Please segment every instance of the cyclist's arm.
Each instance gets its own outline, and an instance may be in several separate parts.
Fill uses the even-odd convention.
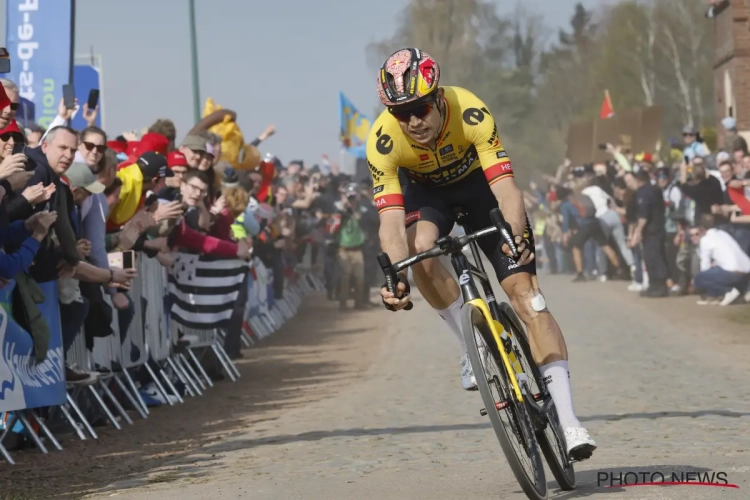
[[[511,162],[500,141],[494,119],[484,105],[475,108],[476,115],[469,121],[465,121],[466,136],[471,139],[477,150],[478,156],[483,170],[506,221],[510,224],[513,235],[523,235],[526,228],[526,215],[523,194],[515,183]],[[483,115],[482,120],[478,119],[479,112]]]
[[[398,166],[397,162],[398,150],[394,151],[394,142],[390,142],[391,148],[378,148],[378,142],[383,143],[383,138],[388,135],[374,136],[372,132],[367,142],[367,163],[373,179],[373,191],[374,201],[379,214],[380,221],[379,236],[382,251],[388,254],[393,263],[408,257],[408,248],[406,240],[404,201],[398,176]],[[378,127],[374,124],[373,131]]]

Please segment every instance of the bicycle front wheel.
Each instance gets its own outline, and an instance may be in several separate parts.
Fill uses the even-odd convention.
[[[575,489],[576,482],[573,464],[568,457],[563,430],[559,422],[556,409],[549,393],[544,385],[540,371],[532,356],[530,345],[525,331],[519,318],[511,306],[506,303],[500,303],[501,321],[521,347],[521,352],[516,352],[525,373],[530,376],[529,392],[543,395],[542,403],[546,424],[543,429],[537,429],[536,435],[541,449],[552,473],[562,490],[569,491]],[[538,405],[533,401],[529,401],[529,404]]]
[[[486,318],[478,308],[471,304],[466,304],[462,313],[462,329],[466,343],[467,350],[478,388],[493,428],[516,479],[528,497],[535,500],[547,498],[547,488],[542,460],[538,445],[525,404],[517,401],[505,367]]]

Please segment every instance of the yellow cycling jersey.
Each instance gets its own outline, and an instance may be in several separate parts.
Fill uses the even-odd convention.
[[[457,182],[481,166],[490,185],[502,179],[514,176],[511,162],[500,141],[495,121],[484,103],[470,91],[457,87],[443,87],[445,100],[447,104],[445,123],[437,141],[435,150],[413,141],[402,130],[396,118],[385,109],[373,124],[368,136],[366,150],[367,160],[374,184],[374,198],[379,211],[405,208],[398,174],[398,167],[405,168],[413,181],[439,187]]]

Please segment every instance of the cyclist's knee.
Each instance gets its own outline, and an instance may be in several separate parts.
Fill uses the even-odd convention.
[[[515,289],[509,296],[510,301],[513,308],[524,323],[527,323],[536,319],[539,315],[548,311],[545,299],[540,290],[530,287],[525,287],[520,289]]]

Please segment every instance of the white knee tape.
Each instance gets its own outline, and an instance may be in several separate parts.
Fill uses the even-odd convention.
[[[531,303],[532,309],[536,312],[543,312],[546,308],[546,302],[543,296],[539,292],[531,299]]]

